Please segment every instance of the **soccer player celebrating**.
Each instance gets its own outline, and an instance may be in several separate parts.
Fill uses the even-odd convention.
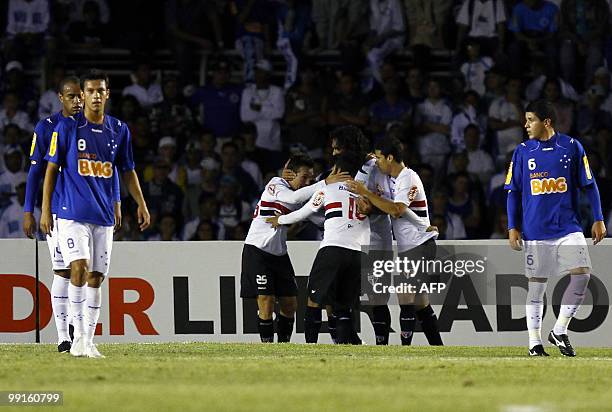
[[[541,100],[530,104],[526,110],[525,125],[529,140],[518,145],[514,152],[505,183],[505,187],[508,191],[507,207],[510,246],[516,250],[522,250],[522,241],[525,241],[526,276],[529,278],[526,311],[530,356],[548,356],[542,345],[541,328],[543,309],[543,299],[548,278],[552,276],[570,274],[570,282],[563,295],[558,319],[548,337],[549,342],[558,347],[562,355],[574,357],[575,353],[567,334],[568,325],[583,302],[591,272],[591,264],[579,217],[579,189],[584,188],[591,204],[595,221],[592,227],[592,238],[595,245],[602,240],[606,233],[598,189],[584,150],[579,140],[555,131],[556,114],[552,103]],[[522,206],[522,217],[518,216]]]
[[[351,344],[353,332],[351,310],[360,293],[360,267],[363,256],[362,247],[369,242],[369,222],[367,216],[358,213],[358,197],[348,191],[344,183],[340,182],[327,185],[312,196],[309,202],[300,209],[289,214],[267,218],[266,221],[276,228],[302,221],[321,209],[325,209],[324,236],[312,267],[308,283],[309,299],[320,306],[325,297],[330,297],[336,319],[336,328],[337,344]],[[339,156],[336,162],[336,171],[346,172],[353,177],[361,164],[361,159],[352,154],[348,153]]]
[[[435,239],[438,234],[436,228],[430,225],[427,208],[427,202],[423,185],[417,173],[404,165],[401,144],[398,140],[392,137],[386,137],[375,145],[376,165],[381,173],[388,175],[392,180],[390,188],[392,199],[387,199],[369,190],[363,182],[353,181],[347,182],[347,187],[353,192],[367,199],[374,207],[391,216],[393,230],[398,246],[399,258],[406,257],[411,260],[428,259],[434,258],[436,254],[436,248]],[[426,293],[416,293],[416,295],[400,295],[400,324],[402,345],[411,345],[416,318],[421,321],[422,327],[428,341],[432,345],[442,345],[437,318],[430,304]]]
[[[370,261],[387,260],[393,257],[392,245],[393,241],[392,225],[389,215],[374,209],[369,216],[370,226],[370,246],[368,254]],[[370,316],[374,331],[377,345],[388,345],[391,322],[390,310],[387,304],[389,298],[388,294],[381,295],[373,293],[373,290],[366,290],[371,308]],[[386,199],[393,199],[391,190],[393,185],[389,176],[381,172],[376,166],[376,158],[370,158],[360,169],[355,177],[355,181],[361,182],[372,192]]]
[[[334,158],[338,158],[341,154],[351,153],[359,159],[365,159],[368,148],[368,141],[362,132],[358,127],[352,125],[336,127],[330,134],[332,155]],[[304,324],[306,340],[307,343],[317,343],[321,324],[321,309],[320,305],[308,299]],[[336,317],[332,310],[332,306],[329,301],[324,299],[324,304],[326,309],[328,320],[328,329],[333,343],[337,343],[336,330]],[[366,162],[359,171],[358,175],[362,176],[365,181],[371,166]],[[363,343],[354,329],[352,335],[352,343],[358,345]],[[294,173],[287,169],[285,169],[282,174],[285,179],[290,180],[294,177]],[[334,169],[333,167],[317,176],[317,180],[325,179]],[[353,308],[357,310],[351,312],[353,316],[358,316],[359,303],[357,299]],[[318,215],[321,218],[316,221],[322,227],[324,219],[324,214],[321,210]]]
[[[332,173],[327,179],[308,186],[313,177],[313,162],[307,155],[295,155],[288,162],[285,168],[293,172],[293,179],[289,182],[279,177],[272,178],[265,188],[254,212],[253,219],[246,238],[242,256],[241,291],[241,298],[257,298],[258,310],[258,328],[262,342],[273,342],[274,330],[272,316],[277,298],[280,306],[280,312],[277,317],[277,342],[289,342],[293,330],[294,318],[297,305],[297,288],[294,271],[287,252],[287,230],[283,227],[275,229],[265,222],[266,218],[280,214],[286,214],[302,206],[316,191],[324,188],[328,184],[348,179],[348,175]]]
[[[80,80],[84,95],[84,112],[61,120],[53,133],[46,159],[48,163],[43,186],[43,200],[40,227],[45,234],[50,235],[54,227],[51,209],[52,198],[60,166],[62,170],[63,186],[57,209],[58,242],[65,262],[70,264],[71,279],[68,289],[68,296],[75,329],[75,338],[70,352],[73,356],[102,357],[93,342],[93,338],[101,306],[101,285],[109,270],[114,222],[113,177],[117,169],[121,171],[128,190],[138,206],[137,213],[140,230],[146,229],[150,223],[150,217],[134,167],[129,129],[125,123],[104,113],[104,108],[110,93],[108,77],[101,72],[93,70]]]

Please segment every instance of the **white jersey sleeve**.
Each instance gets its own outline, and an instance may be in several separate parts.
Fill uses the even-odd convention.
[[[396,219],[392,219],[394,233],[399,247],[400,252],[406,251],[423,243],[427,240],[437,236],[437,232],[428,232],[426,231],[430,224],[428,212],[427,201],[423,185],[418,175],[412,169],[404,168],[395,181],[394,202],[405,204],[407,207],[406,213],[402,216]]]
[[[363,183],[367,186],[369,185],[370,178],[373,172],[376,167],[376,163],[375,159],[370,159],[365,163],[364,163],[358,171],[356,175],[354,180]]]
[[[286,180],[279,177],[274,177],[267,184],[256,207],[245,243],[252,245],[266,252],[277,256],[286,254],[286,247],[287,227],[274,228],[265,220],[269,217],[277,215],[285,215],[300,207],[303,202],[298,201],[302,199],[308,199],[308,195],[312,188],[303,191],[297,194],[292,189]]]
[[[315,213],[320,210],[324,202],[325,196],[325,189],[318,191],[312,195],[310,200],[301,208],[291,213],[279,217],[279,224],[288,225],[299,222],[306,219],[311,215]]]
[[[285,185],[274,186],[273,190],[273,194],[276,199],[277,200],[284,203],[300,205],[309,200],[315,192],[324,188],[325,186],[325,181],[323,180],[317,183],[302,188],[294,191],[289,187]]]

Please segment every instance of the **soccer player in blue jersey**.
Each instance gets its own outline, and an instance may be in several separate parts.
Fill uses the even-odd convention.
[[[39,187],[45,173],[47,164],[45,158],[53,131],[61,119],[75,115],[82,110],[82,98],[80,80],[74,76],[70,76],[63,79],[59,85],[58,98],[62,105],[62,110],[49,117],[40,120],[35,127],[30,152],[30,167],[28,173],[24,211],[23,230],[27,237],[33,238],[36,231],[36,223],[33,213],[36,204]],[[58,351],[61,353],[70,351],[71,341],[69,334],[68,287],[70,279],[69,265],[64,262],[58,243],[57,228],[55,224],[52,235],[47,237],[47,242],[52,260],[54,275],[51,290],[52,306],[58,337]],[[119,178],[115,176],[114,188],[115,198],[115,227],[119,228],[121,220]],[[62,190],[62,179],[58,178],[51,205],[52,216],[55,223],[56,219],[58,197]]]
[[[594,244],[600,242],[606,234],[598,189],[584,150],[578,139],[554,131],[556,116],[553,104],[540,100],[530,104],[526,110],[525,125],[529,140],[520,144],[515,150],[504,185],[508,192],[507,208],[510,246],[516,250],[522,250],[522,241],[525,240],[525,255],[526,275],[529,279],[526,309],[530,356],[548,356],[542,345],[541,328],[543,309],[543,299],[548,278],[552,276],[570,274],[570,282],[563,295],[558,319],[548,337],[549,342],[558,347],[562,355],[574,357],[576,353],[569,340],[567,333],[568,324],[583,302],[591,272],[591,264],[586,242],[580,224],[578,199],[580,189],[584,189],[590,201],[595,221],[592,227],[592,237]],[[518,214],[522,207],[522,217]]]
[[[138,206],[137,213],[140,230],[146,229],[150,223],[150,217],[134,167],[130,133],[125,123],[104,113],[104,107],[110,93],[108,77],[100,71],[91,71],[80,80],[84,98],[84,112],[61,120],[53,132],[46,158],[48,162],[43,188],[43,202],[40,229],[49,236],[54,226],[51,211],[51,201],[59,169],[61,166],[63,185],[57,209],[57,220],[59,244],[65,261],[70,264],[71,278],[68,294],[75,331],[75,338],[70,352],[73,356],[102,357],[93,343],[93,339],[101,305],[101,285],[108,272],[111,254],[114,219],[113,212],[113,178],[117,169],[121,171],[128,190]]]

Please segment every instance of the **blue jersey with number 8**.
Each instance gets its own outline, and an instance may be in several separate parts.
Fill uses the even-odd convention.
[[[103,124],[95,124],[88,122],[82,112],[74,116],[62,119],[54,131],[46,158],[50,162],[57,164],[62,167],[64,182],[57,214],[58,218],[105,226],[114,226],[114,182],[117,169],[121,172],[133,170],[134,166],[129,129],[125,123],[108,115],[104,116]]]

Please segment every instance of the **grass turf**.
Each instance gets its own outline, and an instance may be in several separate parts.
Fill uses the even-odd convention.
[[[389,347],[279,344],[235,344],[178,343],[174,344],[101,344],[97,348],[108,357],[104,359],[74,358],[67,354],[58,354],[54,345],[0,345],[0,391],[64,390],[63,410],[112,411],[202,410],[271,411],[307,410],[312,411],[372,411],[376,410],[429,411],[521,411],[612,410],[612,349],[578,348],[578,358],[563,358],[556,348],[548,348],[550,358],[528,358],[524,347]]]

